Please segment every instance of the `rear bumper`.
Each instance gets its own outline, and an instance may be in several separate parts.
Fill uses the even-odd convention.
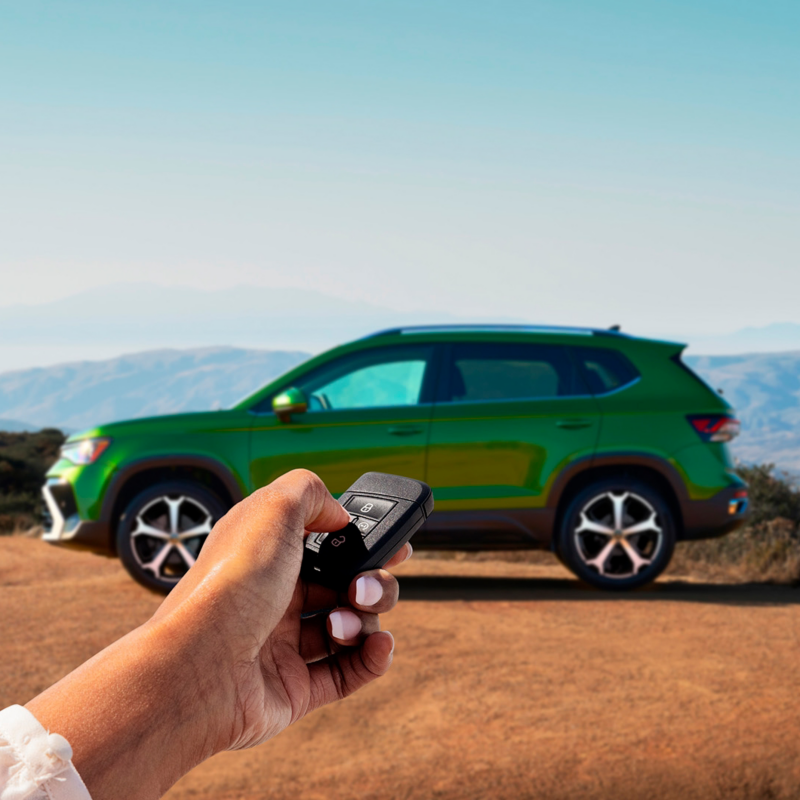
[[[43,540],[53,544],[80,549],[87,549],[97,552],[107,553],[111,551],[110,542],[110,532],[108,524],[97,521],[82,520],[79,516],[72,487],[69,482],[54,478],[48,480],[42,491],[47,510]]]
[[[682,505],[683,523],[683,534],[679,538],[683,540],[693,540],[718,537],[730,532],[738,527],[746,520],[748,511],[748,499],[741,486],[732,486],[723,490],[712,498],[700,501],[687,501]]]

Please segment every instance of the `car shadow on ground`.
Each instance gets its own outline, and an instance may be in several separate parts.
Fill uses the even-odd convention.
[[[631,592],[605,592],[596,590],[577,580],[546,578],[438,576],[400,576],[399,581],[402,601],[549,601],[636,602],[665,601],[722,604],[736,606],[780,606],[800,604],[800,587],[749,583],[745,584],[699,583],[676,580],[661,581]]]

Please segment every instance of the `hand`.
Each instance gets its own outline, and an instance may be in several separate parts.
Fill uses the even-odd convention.
[[[219,732],[215,750],[246,748],[265,741],[316,708],[347,696],[384,673],[391,663],[394,641],[390,633],[380,633],[379,613],[391,610],[398,600],[398,581],[384,569],[366,572],[353,581],[345,595],[298,579],[305,533],[341,530],[350,517],[314,473],[298,470],[285,475],[236,506],[214,527],[196,564],[156,612],[155,620],[188,616],[200,629],[214,630],[215,645],[206,663],[196,664],[196,669],[226,663],[225,669],[215,668],[214,694]],[[302,620],[301,615],[338,607],[350,607]],[[400,563],[411,553],[406,547],[391,563]],[[204,611],[197,616],[198,604]]]
[[[159,797],[183,774],[213,753],[260,744],[319,706],[347,696],[386,672],[391,663],[394,643],[390,633],[379,632],[379,615],[397,603],[398,584],[384,569],[358,575],[344,595],[298,579],[305,532],[339,530],[350,518],[314,474],[300,470],[287,474],[237,505],[214,527],[196,563],[146,624],[116,643],[27,705],[48,728],[66,736],[74,748],[74,761],[95,800],[123,796],[133,799]],[[408,545],[387,566],[398,563],[411,555]],[[300,616],[339,606],[335,611],[304,619]]]

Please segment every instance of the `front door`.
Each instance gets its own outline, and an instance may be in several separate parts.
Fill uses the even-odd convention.
[[[452,531],[468,538],[474,535],[494,537],[495,544],[508,546],[530,537],[546,539],[549,534],[549,518],[537,531],[535,510],[543,508],[550,483],[565,464],[574,459],[592,455],[598,436],[601,418],[597,403],[586,388],[565,346],[508,342],[452,343],[445,351],[440,397],[434,406],[428,455],[428,480],[434,491],[437,512],[463,512],[452,516]]]
[[[376,347],[351,353],[320,366],[294,381],[293,385],[302,390],[308,400],[308,411],[292,415],[291,421],[282,423],[272,412],[258,416],[251,433],[251,478],[254,489],[263,486],[291,469],[306,468],[318,474],[335,495],[342,494],[363,472],[374,471],[392,473],[423,480],[433,394],[432,358],[433,346],[422,344]]]

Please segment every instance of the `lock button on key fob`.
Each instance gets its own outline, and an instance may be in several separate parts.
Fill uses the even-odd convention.
[[[349,499],[345,505],[346,509],[351,515],[368,518],[377,521],[383,518],[392,508],[395,504],[394,502],[374,497],[366,497],[362,495],[358,495]]]

